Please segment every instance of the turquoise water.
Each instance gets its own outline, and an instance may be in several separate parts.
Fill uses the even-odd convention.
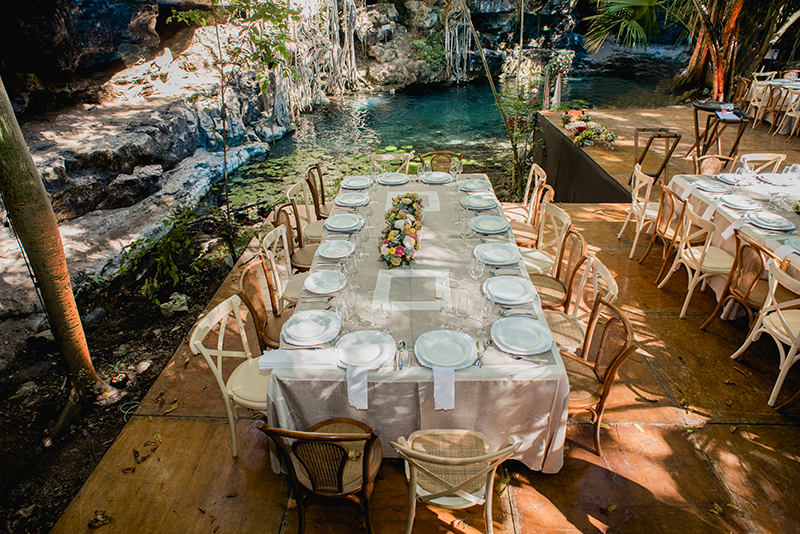
[[[321,149],[335,153],[364,154],[389,145],[400,147],[411,144],[418,153],[439,150],[451,150],[468,153],[500,150],[509,145],[500,114],[496,107],[488,84],[479,84],[441,88],[366,95],[362,94],[333,98],[325,108],[300,116],[296,121],[296,132],[277,143],[273,155],[280,156],[290,154],[296,149]],[[668,98],[657,90],[656,84],[648,84],[620,78],[602,77],[569,78],[564,85],[563,100],[578,99],[589,101],[594,108],[660,107],[669,104]]]

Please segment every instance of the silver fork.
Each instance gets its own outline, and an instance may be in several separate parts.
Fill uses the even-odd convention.
[[[410,368],[416,366],[414,352],[414,347],[412,343],[409,343],[406,348],[407,348],[408,352],[408,367]]]

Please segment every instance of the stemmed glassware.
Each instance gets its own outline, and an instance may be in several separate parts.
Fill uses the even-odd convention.
[[[491,300],[484,296],[481,301],[478,311],[478,316],[481,322],[481,328],[478,332],[479,335],[484,336],[489,336],[490,332],[490,327],[494,314],[494,304]]]
[[[470,265],[469,272],[470,277],[477,283],[479,282],[485,271],[485,264],[482,255],[478,254],[477,256],[472,258]]]
[[[471,251],[473,247],[470,243],[470,241],[475,235],[475,231],[470,225],[468,220],[464,220],[459,234],[463,242],[462,246],[460,250],[462,252]]]
[[[393,312],[393,306],[391,301],[387,298],[381,300],[380,305],[380,313],[385,323],[385,328],[383,332],[390,333],[390,320],[392,316]]]

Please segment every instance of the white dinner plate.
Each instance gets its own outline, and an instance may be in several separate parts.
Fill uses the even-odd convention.
[[[788,241],[787,243],[797,251],[800,253],[800,239],[795,238]]]
[[[372,370],[382,367],[394,358],[396,350],[395,340],[389,334],[375,330],[364,330],[346,334],[340,338],[336,345],[340,366],[361,367],[366,367]]]
[[[289,343],[300,346],[309,346],[328,342],[335,338],[341,328],[341,320],[337,314],[328,310],[308,310],[297,312],[288,319],[282,328],[282,334]]]
[[[483,191],[491,189],[491,184],[488,180],[472,179],[466,179],[461,182],[460,189],[463,191],[472,192]]]
[[[749,216],[749,220],[756,226],[766,229],[783,231],[790,230],[795,228],[795,224],[780,215],[764,211],[752,213]]]
[[[508,230],[509,224],[507,220],[503,217],[484,215],[479,215],[468,220],[471,228],[476,231],[485,234],[489,234],[502,233]]]
[[[328,230],[342,232],[349,232],[354,231],[361,227],[364,223],[363,218],[357,214],[349,213],[345,213],[332,216],[325,220],[324,225]]]
[[[785,186],[794,185],[797,183],[796,179],[796,175],[792,174],[767,173],[757,175],[758,179],[768,184],[778,186]]]
[[[752,199],[737,195],[722,195],[720,199],[724,205],[737,210],[750,210],[761,209],[761,204]]]
[[[384,173],[379,176],[377,180],[379,184],[386,185],[401,185],[407,183],[409,179],[408,175],[401,173]]]
[[[477,357],[477,349],[475,343],[471,337],[465,333],[449,330],[436,330],[421,334],[414,345],[416,355],[420,363],[426,367],[452,367],[457,369],[471,366]]]
[[[489,277],[483,284],[483,293],[492,301],[500,304],[511,305],[516,305],[530,302],[537,297],[536,289],[530,281],[518,276],[505,276]]]
[[[304,288],[312,293],[325,295],[336,292],[344,288],[347,282],[346,276],[338,271],[327,270],[325,271],[319,271],[312,274],[307,277],[304,283]]]
[[[514,316],[501,318],[495,321],[491,328],[491,337],[496,346],[501,350],[512,354],[523,355],[539,354],[550,348],[554,340],[553,336],[549,329],[533,317]]]
[[[724,174],[719,174],[715,176],[717,180],[729,185],[735,185],[736,181],[735,179],[736,175],[731,173],[722,173]]]
[[[701,179],[696,181],[695,182],[697,189],[708,192],[717,193],[730,193],[732,189],[729,185],[712,180]]]
[[[355,245],[349,241],[341,239],[337,240],[327,241],[320,245],[317,250],[317,254],[322,257],[328,259],[340,259],[345,258],[351,254],[355,249]]]
[[[445,184],[450,182],[452,178],[450,174],[442,172],[437,172],[426,172],[421,174],[420,179],[423,183],[434,184]]]
[[[348,207],[363,206],[369,202],[369,196],[364,193],[350,192],[348,193],[342,193],[337,196],[335,200],[335,203],[340,206]]]
[[[493,208],[497,205],[497,199],[490,193],[476,193],[462,198],[461,203],[466,209],[483,210]]]
[[[362,176],[354,176],[345,178],[344,178],[340,184],[341,188],[354,190],[363,189],[367,188],[370,183],[370,179],[366,177]]]
[[[508,243],[484,243],[474,246],[473,253],[476,258],[480,254],[483,258],[485,264],[490,265],[507,265],[517,263],[521,258],[519,251],[516,245]]]

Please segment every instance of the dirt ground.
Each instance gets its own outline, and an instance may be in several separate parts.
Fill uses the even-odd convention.
[[[44,444],[68,394],[67,367],[53,343],[29,341],[11,360],[0,377],[0,460],[4,474],[0,479],[0,530],[12,533],[47,533],[76,494],[126,422],[126,412],[132,412],[189,331],[221,281],[223,274],[215,270],[208,274],[191,297],[189,311],[166,319],[150,301],[134,291],[116,288],[82,298],[78,302],[82,318],[99,307],[106,311],[105,316],[84,329],[95,367],[105,378],[116,372],[124,372],[131,379],[121,400],[105,406],[93,402],[49,448]]]

